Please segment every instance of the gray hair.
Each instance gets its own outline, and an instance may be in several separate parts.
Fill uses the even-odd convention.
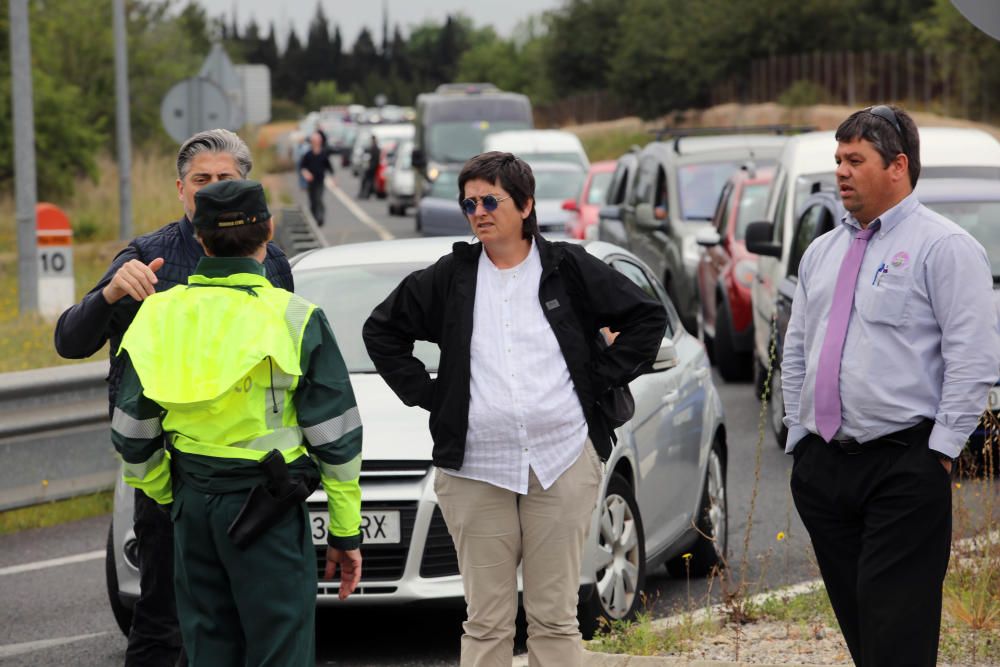
[[[237,165],[241,178],[246,179],[254,164],[248,146],[237,134],[225,129],[214,129],[197,133],[184,142],[178,153],[177,160],[177,170],[178,178],[183,180],[190,169],[190,165],[195,156],[203,152],[228,153],[233,157]]]

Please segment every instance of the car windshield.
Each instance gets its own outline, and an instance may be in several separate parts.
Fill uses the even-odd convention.
[[[295,273],[296,293],[323,309],[332,328],[349,373],[372,373],[376,370],[366,351],[361,334],[363,324],[377,305],[382,302],[406,275],[426,266],[412,263],[393,263],[312,269]],[[416,343],[414,353],[425,365],[429,371],[436,371],[440,352],[436,345],[421,341]]]
[[[434,181],[431,186],[428,196],[447,199],[457,202],[458,198],[458,172],[444,171]]]
[[[743,240],[747,226],[753,222],[763,220],[766,213],[766,204],[771,184],[752,184],[744,187],[741,196],[737,214],[735,233],[735,240]]]
[[[997,223],[1000,218],[1000,201],[972,202],[931,202],[921,201],[924,205],[958,224],[979,241],[985,248],[990,261],[995,282],[1000,274],[1000,227]]]
[[[464,162],[473,156],[482,152],[484,137],[489,133],[522,128],[524,124],[518,120],[509,122],[477,120],[471,121],[438,122],[429,125],[427,140],[427,154],[429,159],[440,162]]]
[[[728,162],[690,164],[681,166],[679,170],[679,193],[681,217],[685,220],[711,221],[722,190],[728,180],[743,163],[738,161]]]
[[[587,197],[587,204],[602,205],[605,201],[605,194],[613,176],[613,172],[599,172],[594,174],[591,180],[589,191]]]
[[[533,174],[535,179],[535,200],[561,200],[578,197],[585,175],[584,171],[554,170],[536,169]]]

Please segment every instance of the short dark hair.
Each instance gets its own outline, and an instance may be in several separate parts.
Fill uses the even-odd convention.
[[[910,115],[900,108],[892,105],[886,105],[894,113],[899,125],[899,129],[886,117],[872,113],[873,106],[853,113],[838,127],[835,137],[838,142],[843,142],[864,139],[871,143],[882,158],[885,168],[900,152],[908,157],[908,172],[911,188],[916,186],[921,171],[918,129]]]
[[[482,180],[492,184],[498,183],[511,197],[518,210],[524,210],[529,200],[533,201],[531,211],[523,221],[522,238],[530,239],[539,232],[534,204],[535,179],[530,167],[526,162],[510,153],[498,151],[492,151],[475,156],[467,161],[460,172],[458,180],[459,192],[458,200],[460,205],[465,198],[464,185],[471,180]]]
[[[232,227],[213,229],[196,229],[196,233],[203,243],[208,252],[213,256],[234,258],[252,256],[265,243],[269,240],[270,230],[269,226],[265,220],[263,223],[248,224]]]

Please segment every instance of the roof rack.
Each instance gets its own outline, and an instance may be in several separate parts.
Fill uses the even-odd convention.
[[[455,82],[451,83],[446,83],[438,85],[434,92],[439,93],[449,93],[453,94],[458,93],[473,94],[485,92],[499,92],[499,88],[494,84],[487,82]]]
[[[779,135],[794,134],[813,131],[818,127],[806,125],[772,124],[770,125],[702,127],[693,128],[677,127],[666,127],[650,130],[655,136],[655,141],[663,141],[672,138],[675,153],[680,154],[680,140],[685,137],[700,136],[727,135],[762,133],[769,133]]]

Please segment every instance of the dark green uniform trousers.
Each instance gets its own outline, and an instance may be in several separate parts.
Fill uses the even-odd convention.
[[[315,667],[315,602],[317,590],[317,560],[308,529],[306,506],[293,510],[275,526],[246,549],[241,551],[232,544],[226,530],[240,510],[247,493],[204,494],[183,483],[175,483],[172,513],[175,538],[175,583],[177,610],[182,636],[190,667]]]

